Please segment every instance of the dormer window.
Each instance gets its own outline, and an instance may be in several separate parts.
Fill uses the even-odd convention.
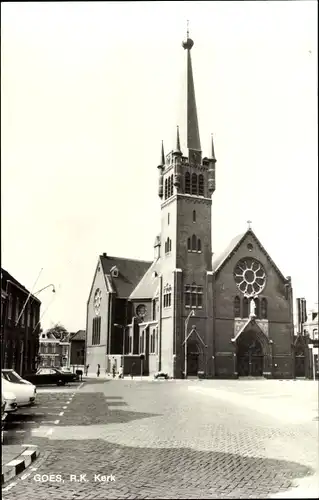
[[[118,268],[115,266],[111,268],[110,272],[112,277],[117,278],[119,273]]]

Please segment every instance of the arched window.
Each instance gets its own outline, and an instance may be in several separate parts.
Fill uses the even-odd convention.
[[[197,288],[196,283],[193,283],[191,287],[191,305],[192,307],[196,307],[197,305]]]
[[[165,248],[165,255],[167,252],[167,241],[165,241],[165,246],[164,244]]]
[[[168,220],[168,226],[170,223],[170,213],[168,213],[167,222]]]
[[[185,192],[186,194],[190,194],[190,174],[191,173],[187,172],[185,174]]]
[[[172,242],[170,238],[169,240],[169,252],[171,252],[172,246]]]
[[[197,183],[198,179],[196,174],[194,172],[192,175],[191,190],[191,194],[193,195],[197,195],[198,193],[198,187]]]
[[[197,211],[193,210],[193,221],[195,224],[196,220],[196,212]]]
[[[255,314],[257,319],[261,318],[260,317],[260,303],[259,298],[255,298],[254,300],[255,304]]]
[[[197,249],[197,240],[195,235],[193,235],[192,238],[192,251],[196,251]]]
[[[187,247],[188,251],[191,251],[191,238],[188,238],[187,241]]]
[[[200,196],[204,196],[204,177],[201,173],[199,176],[199,187],[198,185],[199,194]]]
[[[241,317],[240,310],[240,299],[237,295],[234,300],[234,316],[235,318],[239,318]]]
[[[165,182],[165,199],[169,198],[168,197],[168,180],[166,177]]]
[[[247,297],[244,297],[243,302],[243,318],[248,318],[249,316],[249,302]]]
[[[187,284],[186,286],[185,284],[185,291],[184,295],[185,299],[185,307],[200,308],[204,307],[203,306],[203,287],[201,286],[197,286],[195,282],[191,285]]]
[[[197,251],[200,252],[201,252],[201,241],[199,238],[197,241]]]
[[[170,187],[171,191],[170,192],[170,196],[173,196],[173,188],[174,190],[173,185],[173,175],[171,175],[170,180],[171,178],[170,183]]]
[[[262,298],[261,301],[260,311],[261,319],[267,319],[267,302],[266,298]]]

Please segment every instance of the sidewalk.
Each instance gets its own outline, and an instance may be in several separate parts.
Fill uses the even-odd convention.
[[[39,455],[39,451],[36,446],[26,445],[2,445],[2,466],[1,485],[5,484],[23,471],[33,463]]]

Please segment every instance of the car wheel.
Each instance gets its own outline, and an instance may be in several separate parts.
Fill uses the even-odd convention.
[[[62,386],[66,384],[65,383],[63,380],[59,380],[57,383],[58,386]]]

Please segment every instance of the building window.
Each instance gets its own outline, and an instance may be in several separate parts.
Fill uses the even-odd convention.
[[[196,221],[196,212],[197,211],[193,210],[193,223],[197,222]]]
[[[168,180],[166,177],[165,181],[164,185],[165,183],[164,198],[167,199],[168,197]]]
[[[313,338],[314,340],[318,340],[318,329],[314,329],[313,332]]]
[[[174,187],[173,186],[173,175],[171,175],[170,180],[170,196],[173,196]]]
[[[170,223],[170,213],[168,213],[168,218],[167,216],[168,221],[167,222],[169,226]]]
[[[30,304],[28,304],[27,309],[27,326],[30,327],[31,325],[31,317]]]
[[[166,241],[165,242],[165,254],[167,254],[171,252],[172,246],[172,242],[170,238],[168,237]]]
[[[9,294],[8,301],[8,319],[11,320],[12,318],[13,303],[12,296],[13,295]]]
[[[237,295],[234,300],[234,316],[235,318],[239,318],[241,317],[240,312],[240,299]]]
[[[34,306],[33,311],[33,320],[32,325],[34,329],[36,326],[36,309]]]
[[[185,292],[184,296],[185,300],[185,307],[200,308],[204,307],[203,306],[203,287],[201,286],[197,286],[195,282],[191,285],[186,285],[185,288]]]
[[[198,178],[196,174],[194,173],[192,174],[191,187],[191,194],[193,195],[197,195],[198,193]]]
[[[155,349],[156,333],[156,329],[154,328],[151,333],[150,340],[150,354],[155,354]]]
[[[195,235],[193,235],[192,238],[192,251],[197,251],[197,239]]]
[[[201,252],[201,241],[199,238],[197,241],[197,251],[200,252]]]
[[[255,314],[257,319],[261,318],[260,317],[260,303],[259,298],[255,298],[254,300],[255,304]]]
[[[247,297],[244,297],[243,302],[243,318],[248,318],[249,316],[249,302]]]
[[[196,235],[193,235],[192,238],[188,238],[187,243],[187,248],[188,252],[200,252],[202,251],[201,244],[201,240],[196,237]]]
[[[101,318],[100,316],[98,317],[93,318],[92,331],[92,345],[99,345],[100,343],[100,338],[101,322]]]
[[[188,172],[186,172],[185,177],[185,192],[186,194],[190,194],[191,191],[190,186],[191,188],[190,173]]]
[[[191,250],[191,238],[188,238],[187,243],[187,248],[190,253]]]
[[[158,354],[159,345],[158,344],[158,328],[156,328],[156,332],[155,345],[155,353]]]
[[[199,176],[199,184],[198,188],[199,196],[204,196],[204,177],[201,173]]]
[[[21,310],[22,314],[21,319],[21,326],[24,327],[25,327],[25,320],[26,308],[22,313],[22,308]],[[23,304],[22,307],[23,309]]]
[[[262,298],[261,300],[260,309],[260,313],[261,319],[267,319],[268,314],[267,313],[267,302],[266,298]]]
[[[133,353],[132,352],[132,337],[130,334],[129,339],[129,354]]]
[[[15,312],[15,323],[17,324],[19,316],[19,297],[16,297]]]
[[[164,308],[172,307],[171,306],[171,286],[167,284],[164,288],[163,299],[163,304]]]

